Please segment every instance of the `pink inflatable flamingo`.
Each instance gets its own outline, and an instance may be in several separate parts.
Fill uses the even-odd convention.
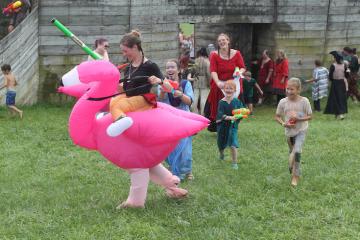
[[[208,119],[192,113],[179,110],[165,104],[159,103],[157,108],[141,112],[134,112],[126,114],[133,119],[133,126],[117,137],[109,137],[106,133],[106,129],[112,122],[111,114],[107,114],[100,118],[96,117],[98,112],[109,104],[111,98],[103,98],[113,95],[116,91],[120,74],[114,65],[106,61],[89,61],[79,65],[62,77],[63,87],[58,88],[60,92],[79,98],[71,113],[69,121],[69,132],[74,143],[85,148],[99,151],[103,156],[116,165],[128,171],[131,176],[131,185],[128,199],[119,207],[143,207],[145,203],[149,178],[154,182],[164,187],[168,195],[176,198],[185,196],[187,191],[177,187],[180,180],[160,164],[177,145],[180,139],[197,133],[208,125]]]

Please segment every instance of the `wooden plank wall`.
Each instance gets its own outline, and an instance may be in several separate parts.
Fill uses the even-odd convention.
[[[202,0],[195,1],[191,0],[179,0],[179,22],[195,22],[195,29],[199,32],[195,32],[195,42],[205,46],[207,42],[213,42],[220,29],[227,30],[224,26],[230,23],[253,23],[256,42],[256,53],[259,57],[263,49],[284,49],[288,56],[290,63],[290,71],[293,76],[297,76],[305,78],[310,77],[314,66],[314,60],[319,59],[325,61],[325,67],[330,64],[330,55],[327,53],[332,50],[339,50],[346,46],[360,48],[360,15],[359,13],[360,1],[354,0],[346,0],[342,1],[334,0],[300,0],[296,1],[284,0],[229,0],[225,1],[219,0],[210,1]],[[207,24],[212,24],[215,28],[207,28]]]
[[[131,16],[130,27],[131,29],[138,28],[142,33],[144,54],[161,67],[164,66],[167,59],[178,57],[178,38],[177,40],[178,32],[178,7],[176,3],[172,3],[166,0],[131,0]]]
[[[40,3],[39,30],[40,34],[40,69],[41,89],[39,95],[42,100],[51,101],[59,101],[60,96],[55,90],[62,75],[75,65],[83,61],[87,58],[86,54],[70,40],[66,39],[61,32],[51,25],[50,21],[54,16],[58,19],[78,36],[82,40],[88,45],[92,46],[96,38],[103,37],[108,38],[110,45],[109,53],[111,61],[115,64],[125,61],[120,53],[119,42],[123,35],[133,29],[139,29],[142,34],[143,48],[146,56],[150,58],[161,66],[163,66],[166,59],[170,57],[177,57],[177,9],[175,4],[167,5],[165,0],[156,0],[152,1],[144,0],[134,0],[118,1],[102,0],[98,1],[86,0],[79,1],[61,0],[56,1],[48,0],[42,0]]]
[[[16,77],[19,83],[17,90],[17,95],[16,102],[19,104],[32,104],[37,102],[37,93],[39,82],[38,48],[38,8],[35,8],[20,25],[15,28],[15,30],[2,39],[0,41],[0,65],[7,63],[12,66],[12,70]],[[2,86],[4,79],[2,73],[0,76],[0,83]],[[5,90],[3,90],[0,96],[4,95]],[[0,104],[4,104],[4,100],[2,100]]]
[[[142,32],[143,46],[146,55],[161,66],[164,66],[166,59],[178,56],[178,45],[177,36],[179,23],[184,22],[195,23],[196,47],[203,46],[214,42],[218,33],[224,31],[235,31],[233,26],[240,24],[253,24],[252,28],[255,52],[258,56],[264,48],[284,49],[289,57],[291,74],[294,76],[309,77],[313,68],[313,61],[318,58],[325,60],[327,66],[330,60],[328,52],[334,49],[339,49],[347,45],[351,47],[360,47],[360,34],[359,13],[360,1],[352,0],[339,1],[335,0],[300,0],[296,1],[284,0],[215,0],[211,1],[203,0],[124,0],[120,1],[102,0],[95,1],[91,0],[41,0],[37,11],[32,13],[30,21],[26,21],[27,27],[20,27],[13,33],[1,40],[1,55],[2,61],[6,60],[13,64],[20,81],[27,81],[32,84],[39,78],[39,87],[31,85],[33,89],[39,89],[38,96],[39,100],[54,101],[59,101],[60,97],[56,92],[58,81],[64,73],[88,57],[71,41],[64,38],[62,33],[50,24],[51,18],[56,17],[67,26],[87,44],[92,46],[96,38],[105,37],[110,41],[110,57],[112,62],[117,63],[124,61],[119,48],[119,42],[124,34],[134,28],[138,28]],[[28,98],[18,97],[25,103],[31,103],[36,101],[37,97],[27,93]],[[25,49],[13,47],[26,45],[32,48]],[[25,83],[20,89],[20,94],[25,88]],[[18,55],[9,53],[18,51]],[[32,80],[26,80],[31,74]],[[38,52],[39,58],[33,56]],[[32,30],[29,34],[28,28]]]

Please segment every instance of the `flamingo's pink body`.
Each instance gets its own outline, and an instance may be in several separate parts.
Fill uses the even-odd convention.
[[[74,143],[82,147],[99,151],[103,156],[116,165],[125,169],[150,169],[160,164],[176,146],[180,139],[197,133],[208,125],[208,120],[202,116],[176,109],[166,104],[158,103],[158,107],[153,109],[141,112],[133,112],[126,114],[133,119],[133,125],[118,137],[109,137],[106,133],[106,129],[113,122],[110,113],[99,119],[95,118],[98,112],[109,104],[110,98],[98,101],[89,100],[89,98],[99,98],[112,95],[116,92],[117,87],[120,76],[119,72],[115,66],[106,61],[88,61],[77,66],[78,84],[74,85],[66,85],[59,88],[60,92],[80,98],[75,105],[71,113],[69,124],[69,131]]]

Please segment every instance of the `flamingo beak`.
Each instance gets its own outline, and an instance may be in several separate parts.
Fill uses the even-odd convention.
[[[81,83],[79,79],[78,70],[77,72],[77,67],[75,67],[63,76],[61,81],[63,86],[69,86],[76,85]]]

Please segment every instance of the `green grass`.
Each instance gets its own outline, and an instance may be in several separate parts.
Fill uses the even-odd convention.
[[[287,148],[282,127],[273,121],[274,107],[258,107],[254,117],[242,122],[239,128],[239,140],[241,145],[239,151],[240,167],[238,171],[232,170],[229,162],[221,162],[217,159],[216,136],[204,130],[194,138],[193,149],[194,181],[181,184],[191,192],[186,200],[173,200],[166,198],[161,188],[150,184],[146,209],[115,210],[116,204],[127,197],[129,182],[126,172],[107,162],[96,152],[87,151],[73,145],[67,133],[67,120],[71,107],[40,105],[25,108],[23,120],[9,117],[4,108],[0,109],[1,154],[0,165],[0,239],[225,239],[360,239],[360,204],[359,181],[360,157],[359,138],[360,105],[350,105],[348,117],[343,121],[337,121],[331,116],[316,113],[311,123],[303,151],[303,176],[297,188],[291,188],[287,165]],[[225,158],[230,159],[228,151]]]

